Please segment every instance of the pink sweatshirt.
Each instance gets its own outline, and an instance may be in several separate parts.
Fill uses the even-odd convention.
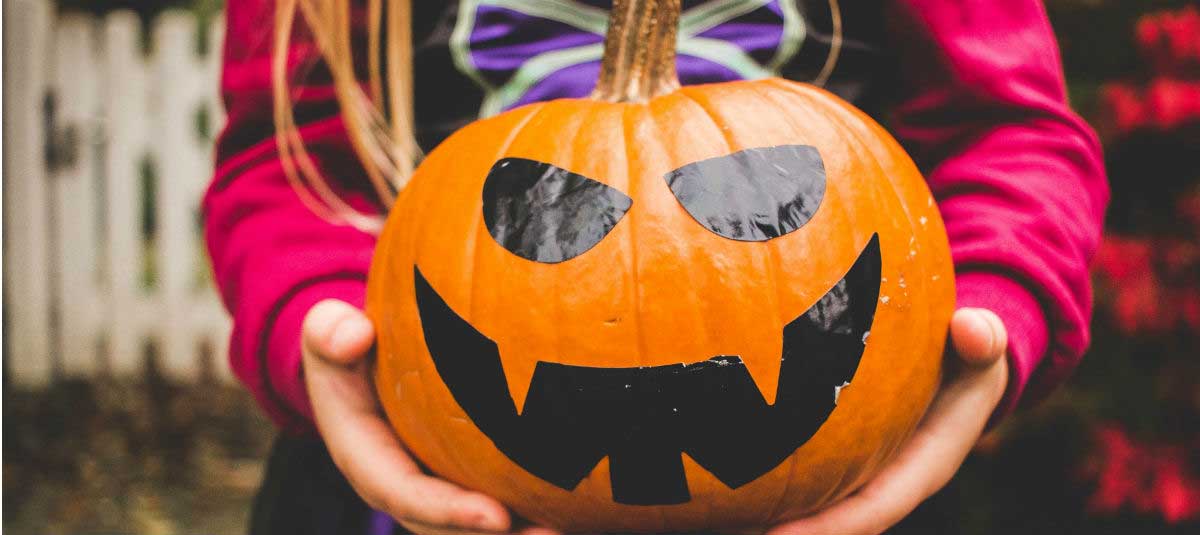
[[[1067,103],[1057,43],[1039,1],[898,0],[864,8],[844,8],[845,46],[828,88],[866,109],[882,101],[877,114],[922,166],[946,222],[958,277],[958,306],[987,308],[997,313],[1008,329],[1011,378],[998,417],[1047,394],[1073,371],[1088,343],[1092,298],[1087,268],[1100,234],[1108,193],[1098,139]],[[245,0],[228,5],[223,90],[229,120],[219,142],[215,177],[204,201],[206,237],[221,294],[235,322],[230,348],[231,366],[273,419],[285,430],[303,433],[314,429],[300,364],[300,325],[307,310],[321,299],[337,298],[361,307],[375,238],[348,227],[331,225],[307,210],[287,183],[273,139],[270,67],[273,1]],[[497,9],[457,17],[458,1],[414,2],[417,33],[415,55],[418,136],[428,146],[477,114],[491,87],[505,83],[523,60],[521,39],[545,46],[573,46],[599,39],[562,23]],[[357,206],[377,209],[347,138],[326,73],[311,68],[318,54],[301,38],[290,50],[294,72],[305,75],[293,93],[301,132],[318,164]],[[703,36],[732,43],[765,65],[785,49],[781,23],[794,14],[770,1],[762,10],[714,26]],[[828,4],[821,0],[804,11],[807,40],[775,71],[800,80],[821,66],[830,42]],[[594,75],[593,64],[581,64],[545,78],[522,95],[527,99],[573,96],[574,86]],[[739,77],[714,59],[680,57],[680,72],[686,83]],[[450,42],[463,19],[475,21],[466,44]],[[456,45],[468,53],[466,61],[451,53]]]

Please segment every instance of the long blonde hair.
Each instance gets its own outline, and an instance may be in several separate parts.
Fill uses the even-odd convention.
[[[349,139],[379,199],[384,206],[390,206],[410,177],[419,152],[413,133],[411,0],[367,0],[367,77],[365,90],[355,71],[352,44],[351,0],[276,0],[272,78],[277,146],[287,177],[304,203],[317,214],[332,222],[351,225],[367,232],[378,233],[383,221],[382,215],[362,212],[351,206],[332,189],[307,151],[296,125],[290,89],[288,52],[299,12],[332,76],[334,88]]]

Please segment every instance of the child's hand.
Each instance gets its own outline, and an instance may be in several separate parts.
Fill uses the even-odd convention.
[[[380,413],[364,360],[375,338],[372,324],[358,309],[337,300],[326,300],[313,307],[305,319],[303,339],[305,377],[317,424],[335,463],[368,505],[389,513],[417,535],[439,535],[478,532],[508,532],[512,520],[502,505],[489,497],[423,474],[404,450]],[[844,534],[877,534],[892,526],[949,481],[970,451],[1003,393],[1007,382],[1006,332],[998,317],[983,309],[959,309],[951,322],[951,340],[959,360],[912,437],[896,458],[874,480],[848,498],[815,515],[773,528],[767,535]],[[557,535],[550,529],[533,527],[523,530],[523,535]]]
[[[923,501],[946,484],[956,472],[975,443],[1003,394],[1007,384],[1006,331],[999,318],[989,310],[964,308],[955,312],[950,327],[950,338],[959,362],[948,363],[947,378],[915,432],[893,461],[861,489],[842,501],[812,516],[771,528],[766,535],[864,535],[881,533],[905,517]]]
[[[419,535],[509,532],[512,526],[509,514],[499,502],[480,493],[468,491],[450,483],[424,474],[403,448],[380,411],[369,374],[366,358],[376,338],[372,323],[359,309],[340,301],[327,299],[314,306],[305,317],[302,338],[304,375],[317,426],[335,463],[356,491],[368,505],[389,514],[411,531]],[[543,528],[525,528],[522,535],[556,535],[554,531]]]

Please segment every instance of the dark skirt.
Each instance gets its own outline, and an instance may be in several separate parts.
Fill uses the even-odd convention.
[[[249,529],[250,535],[397,535],[408,534],[388,517],[371,509],[357,495],[333,463],[322,441],[315,437],[299,437],[283,435],[276,439],[270,454],[262,485],[253,504]]]
[[[384,514],[374,511],[360,499],[333,463],[322,441],[315,437],[280,436],[273,445],[262,485],[253,505],[249,531],[250,535],[405,535],[409,533]],[[888,535],[959,533],[960,526],[952,492],[942,492],[927,501],[906,519],[889,531]]]

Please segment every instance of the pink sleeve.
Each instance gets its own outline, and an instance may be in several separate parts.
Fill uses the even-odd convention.
[[[947,226],[958,278],[958,306],[990,308],[1000,316],[1009,331],[1010,382],[996,416],[1011,412],[1019,400],[1034,401],[1046,395],[1072,372],[1088,344],[1092,300],[1088,266],[1097,246],[1109,193],[1097,136],[1068,106],[1058,47],[1042,4],[1034,0],[897,0],[889,16],[891,39],[899,49],[902,87],[890,126],[925,171]]]
[[[315,216],[300,200],[287,181],[274,141],[270,69],[274,1],[264,0],[229,2],[222,88],[229,121],[218,142],[216,174],[203,201],[205,236],[221,295],[234,320],[229,359],[236,374],[276,423],[290,432],[311,432],[311,410],[301,378],[299,326],[308,309],[323,298],[337,298],[362,307],[366,275],[375,241],[374,237],[349,227],[333,225]],[[304,85],[293,89],[300,132],[319,167],[340,184],[342,195],[361,208],[372,209],[358,162],[350,148],[326,74],[317,68],[303,77]],[[299,40],[291,49],[293,71],[309,71],[317,57],[311,46]]]

